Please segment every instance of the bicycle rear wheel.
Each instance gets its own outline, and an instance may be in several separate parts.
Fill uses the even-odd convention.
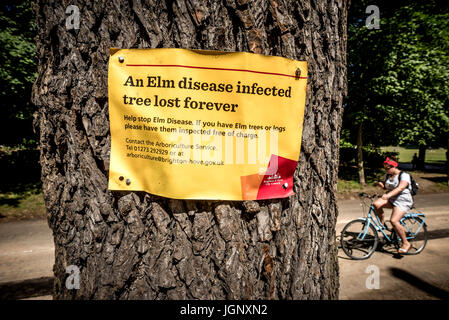
[[[407,254],[412,255],[419,254],[425,247],[428,239],[427,228],[425,224],[421,218],[417,217],[407,217],[402,221],[402,225],[405,229],[407,239],[412,245],[410,249]],[[401,240],[398,236],[399,244],[401,246]]]
[[[357,219],[350,222],[346,225],[341,233],[341,246],[346,255],[353,259],[357,260],[361,260],[368,259],[374,252],[377,246],[379,239],[377,232],[372,224],[368,225],[368,221],[365,219]]]

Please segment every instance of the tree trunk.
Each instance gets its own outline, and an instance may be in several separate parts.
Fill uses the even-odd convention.
[[[421,145],[419,146],[418,163],[418,169],[420,170],[424,170],[425,168],[425,159],[426,151],[427,147],[425,145]]]
[[[447,172],[448,179],[447,183],[449,187],[449,139],[448,137],[447,144],[448,142],[447,147],[446,156]]]
[[[38,76],[33,91],[33,101],[39,108],[35,118],[35,128],[40,134],[40,142],[43,188],[49,224],[53,232],[55,247],[55,299],[338,299],[339,281],[335,228],[337,216],[336,191],[342,108],[342,100],[346,90],[346,30],[347,4],[343,1],[248,1],[244,0],[212,1],[127,1],[107,0],[86,4],[80,1],[43,1],[34,5],[38,30],[37,43],[39,63]],[[308,61],[309,75],[301,153],[294,180],[295,195],[289,198],[264,201],[186,201],[163,198],[141,192],[112,192],[107,189],[110,149],[107,90],[107,65],[110,47],[129,48],[149,48],[174,47],[231,51],[244,51]],[[80,29],[66,29],[65,12],[69,4],[78,6],[80,13]],[[67,269],[72,264],[80,270],[80,289],[66,288]]]
[[[359,183],[363,186],[365,186],[366,185],[365,180],[364,168],[363,163],[363,152],[362,145],[363,147],[362,140],[362,124],[360,124],[358,128],[357,143],[357,166],[359,179]]]

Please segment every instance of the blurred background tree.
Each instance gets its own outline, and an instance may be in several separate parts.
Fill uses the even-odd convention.
[[[30,0],[3,0],[0,5],[0,102],[2,113],[0,120],[0,180],[0,218],[11,217],[33,217],[46,216],[41,191],[38,138],[33,132],[33,115],[35,108],[31,102],[31,92],[37,73],[36,47],[34,41],[36,29]]]
[[[2,117],[0,117],[0,145],[15,147],[33,147],[37,146],[37,139],[33,133],[32,127],[32,123],[34,108],[31,102],[31,89],[37,74],[36,48],[34,43],[35,27],[34,18],[31,6],[31,1],[27,0],[3,0],[0,5],[0,84]]]
[[[426,2],[413,0],[403,1],[389,1],[383,0],[375,2],[380,11],[380,28],[370,30],[365,25],[368,15],[365,11],[371,1],[359,1],[352,3],[348,21],[348,95],[346,100],[342,136],[348,144],[358,144],[359,182],[364,182],[363,171],[359,172],[362,143],[373,148],[389,145],[412,145],[419,148],[420,164],[424,163],[426,147],[448,147],[449,131],[449,91],[447,85],[449,81],[449,9],[447,1],[431,0]],[[352,157],[356,158],[355,147]]]

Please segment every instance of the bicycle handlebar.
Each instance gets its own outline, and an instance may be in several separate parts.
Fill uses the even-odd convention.
[[[376,194],[370,195],[366,193],[362,192],[360,194],[359,192],[359,197],[363,198],[362,197],[368,198],[372,200],[376,198],[377,197],[379,196]]]

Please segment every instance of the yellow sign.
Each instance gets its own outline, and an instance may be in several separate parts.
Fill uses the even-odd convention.
[[[144,191],[161,196],[180,199],[211,199],[234,200],[265,199],[286,197],[293,194],[293,175],[299,158],[305,100],[307,76],[307,63],[284,58],[254,54],[177,49],[111,49],[108,74],[109,110],[111,137],[111,155],[109,177],[109,189],[114,190]]]

